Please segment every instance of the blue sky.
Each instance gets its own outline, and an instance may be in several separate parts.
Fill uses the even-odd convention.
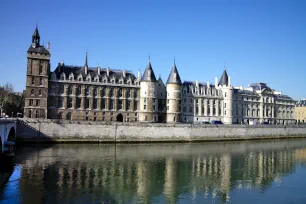
[[[174,56],[182,79],[214,82],[214,77],[220,77],[224,68],[224,60],[233,85],[247,85],[254,82],[266,82],[271,88],[279,90],[295,99],[306,97],[305,85],[306,73],[306,0],[211,0],[207,1],[203,0],[140,0],[120,1],[116,0],[82,1],[33,1],[1,0],[0,7],[0,57],[0,85],[8,82],[12,83],[17,91],[21,91],[25,88],[26,68],[26,52],[31,44],[31,39],[37,20],[42,43],[51,42],[51,71],[55,69],[58,62],[64,60],[65,64],[84,65],[86,49],[88,50],[89,66],[95,66],[99,63],[103,67],[132,70],[136,75],[138,70],[144,71],[149,55],[156,76],[161,75],[162,79],[166,80],[172,66]]]

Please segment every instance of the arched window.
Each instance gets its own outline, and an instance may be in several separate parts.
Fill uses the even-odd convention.
[[[31,89],[31,96],[35,95],[34,94],[34,89]]]
[[[35,114],[35,118],[39,118],[38,110],[36,110]]]
[[[94,96],[97,96],[98,94],[97,88],[95,86],[94,91]]]

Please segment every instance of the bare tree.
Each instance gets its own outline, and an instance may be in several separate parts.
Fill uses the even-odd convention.
[[[8,83],[4,84],[6,85],[0,86],[0,116],[2,116],[4,109],[7,104],[11,102],[12,98],[12,96],[14,89],[12,84]]]

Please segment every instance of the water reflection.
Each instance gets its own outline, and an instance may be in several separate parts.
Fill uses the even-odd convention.
[[[0,199],[10,203],[15,202],[16,196],[23,203],[63,203],[67,202],[74,203],[189,203],[201,203],[205,202],[226,203],[236,199],[240,196],[238,189],[254,191],[259,191],[261,195],[270,189],[274,188],[273,184],[281,184],[283,178],[295,172],[298,164],[306,162],[306,140],[281,140],[279,141],[220,143],[176,144],[92,145],[64,145],[25,147],[18,149],[16,156],[16,165],[19,169],[18,185],[14,185],[16,193],[10,188],[10,180],[5,182]]]

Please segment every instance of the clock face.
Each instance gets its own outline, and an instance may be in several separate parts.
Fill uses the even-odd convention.
[[[36,44],[34,43],[32,43],[32,47],[35,48],[36,46]]]

